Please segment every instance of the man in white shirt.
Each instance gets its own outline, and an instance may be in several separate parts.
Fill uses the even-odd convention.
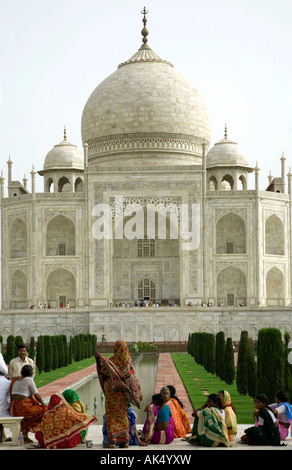
[[[33,378],[35,375],[35,365],[33,360],[28,357],[28,354],[27,349],[25,345],[19,345],[18,348],[18,357],[11,360],[8,366],[8,375],[10,380],[11,380],[16,377],[20,377],[22,368],[25,365],[31,365],[33,369]]]
[[[1,353],[0,354],[0,416],[10,416],[10,387],[11,381],[6,378],[8,373],[8,369],[6,364]],[[0,442],[5,442],[6,438],[3,425],[0,423]]]

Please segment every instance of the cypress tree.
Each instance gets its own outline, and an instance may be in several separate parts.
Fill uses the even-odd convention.
[[[9,335],[7,338],[6,352],[5,359],[6,363],[9,364],[9,363],[12,359],[16,357],[15,354],[15,339],[14,335]]]
[[[64,344],[63,339],[61,335],[56,335],[57,348],[58,352],[58,368],[59,368],[63,367],[65,362],[64,349]]]
[[[18,349],[19,345],[23,345],[24,343],[22,336],[18,335],[16,336],[15,337],[15,357],[19,356],[18,355]]]
[[[237,364],[236,383],[239,394],[243,395],[247,395],[248,391],[247,368],[248,341],[248,331],[242,331],[241,333],[239,346]]]
[[[234,353],[232,340],[231,338],[227,338],[226,342],[225,353],[224,361],[225,365],[225,382],[230,385],[232,384],[235,378],[235,372],[234,357]]]
[[[253,343],[251,339],[249,339],[247,345],[247,387],[248,395],[252,397],[254,397],[257,393],[257,364],[255,358],[255,352]]]
[[[63,345],[64,357],[64,361],[63,366],[67,366],[69,363],[69,353],[67,339],[66,335],[62,335]]]
[[[29,352],[29,356],[33,361],[35,357],[35,338],[33,337],[31,337],[30,341]]]
[[[52,343],[51,336],[47,335],[44,335],[43,340],[44,338],[44,371],[47,372],[52,371],[53,357]]]
[[[225,336],[223,331],[221,331],[216,334],[216,353],[215,357],[216,365],[215,370],[216,374],[221,380],[225,380],[225,365],[224,361],[225,355]]]
[[[274,402],[275,393],[279,390],[283,389],[284,379],[284,349],[282,341],[282,336],[280,330],[273,328],[262,328],[258,334],[258,375],[258,389],[259,393],[264,393],[268,398],[270,402]]]
[[[44,368],[45,361],[44,344],[44,340],[43,336],[39,336],[37,341],[36,356],[36,364],[40,375],[43,372]]]
[[[56,336],[52,336],[52,350],[53,354],[52,369],[55,370],[58,368],[59,361],[58,360],[58,348],[57,343]]]

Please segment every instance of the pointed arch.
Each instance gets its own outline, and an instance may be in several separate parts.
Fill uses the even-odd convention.
[[[10,258],[18,258],[27,257],[27,227],[24,221],[17,217],[11,224],[9,228],[9,238]]]
[[[10,308],[28,308],[27,301],[27,278],[23,271],[18,269],[12,274],[10,284]]]
[[[71,219],[62,215],[58,215],[49,220],[47,224],[46,233],[46,252],[47,256],[75,256],[75,226]]]
[[[234,266],[229,266],[218,273],[217,279],[217,299],[218,303],[223,301],[223,305],[231,306],[246,305],[247,291],[246,276],[244,272],[238,268]]]
[[[47,294],[47,303],[52,307],[59,307],[62,302],[64,308],[68,302],[72,308],[76,306],[76,280],[73,274],[68,270],[60,267],[55,270],[50,272],[47,277],[47,288],[46,286]]]
[[[246,253],[246,229],[244,220],[239,216],[232,212],[227,213],[219,219],[216,225],[216,250],[218,254]]]
[[[265,225],[265,254],[280,255],[285,255],[284,242],[284,229],[283,224],[281,220],[277,215],[274,214],[267,218]]]
[[[279,268],[274,266],[267,272],[266,279],[266,301],[267,305],[284,305],[285,299],[285,280],[283,272]]]

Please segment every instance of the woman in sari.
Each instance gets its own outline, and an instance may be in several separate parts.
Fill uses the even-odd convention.
[[[80,401],[79,396],[75,391],[71,389],[66,389],[62,394],[65,399],[76,412],[87,414],[86,408],[84,404]],[[81,442],[84,443],[88,432],[88,429],[84,429],[86,430],[81,431]]]
[[[22,429],[25,444],[33,441],[28,436],[28,432],[35,433],[39,430],[40,423],[47,408],[38,392],[37,388],[32,377],[33,375],[33,368],[29,365],[25,365],[21,371],[21,377],[15,377],[11,382],[10,389],[11,401],[10,412],[11,416],[23,416]]]
[[[218,394],[221,400],[222,406],[223,411],[224,409],[225,415],[225,422],[227,429],[229,442],[233,441],[237,433],[237,421],[235,409],[231,402],[231,398],[229,393],[225,390],[220,390]]]
[[[245,433],[241,438],[241,442],[251,445],[269,445],[280,446],[280,434],[278,424],[275,416],[273,412],[268,405],[268,399],[265,394],[260,394],[255,397],[254,402],[256,410],[256,415],[257,425],[248,428],[244,431]]]
[[[156,394],[152,396],[152,400],[151,404],[147,408],[147,417],[144,425],[142,431],[140,439],[143,444],[142,445],[146,446],[151,443],[154,444],[167,444],[171,443],[174,439],[174,423],[172,417],[171,411],[169,407],[165,402],[161,394]]]
[[[50,399],[48,410],[44,415],[40,426],[40,430],[35,436],[39,443],[39,446],[48,449],[53,449],[74,448],[81,442],[81,432],[87,429],[89,425],[93,424],[97,420],[94,416],[79,412],[72,408],[61,394],[53,394]]]
[[[108,440],[109,442],[106,447],[113,448],[117,445],[121,447],[128,447],[129,443],[129,425],[127,413],[129,402],[140,408],[142,397],[141,388],[133,367],[129,351],[127,345],[124,341],[116,341],[114,348],[114,354],[109,358],[105,357],[99,353],[95,353],[97,367],[97,371],[101,387],[105,397],[105,410]]]
[[[130,402],[129,405],[127,412],[128,419],[129,425],[129,446],[136,445],[142,445],[139,437],[136,425],[137,417],[137,415],[133,408],[132,408]],[[106,416],[104,413],[103,418],[103,424],[102,428],[103,438],[103,443],[102,443],[104,447],[108,446],[109,442],[108,438],[106,422]]]
[[[191,433],[192,431],[189,420],[187,416],[178,402],[175,398],[171,396],[171,390],[168,386],[162,388],[160,392],[162,394],[164,401],[169,407],[172,413],[172,417],[174,422],[174,434],[175,438],[185,438],[187,433]],[[173,386],[174,393],[175,395],[175,390]]]
[[[289,426],[291,426],[291,437],[292,435],[292,407],[288,400],[286,392],[282,391],[278,391],[275,395],[275,403],[268,405],[273,411],[275,415],[278,423],[281,441],[285,440],[288,436],[289,432]]]
[[[224,419],[224,414],[221,410],[222,407],[220,397],[214,393],[208,396],[205,408],[194,411],[193,415],[195,418],[191,437],[187,439],[187,442],[193,445],[199,445],[207,447],[226,447],[230,446],[228,436],[226,425]]]

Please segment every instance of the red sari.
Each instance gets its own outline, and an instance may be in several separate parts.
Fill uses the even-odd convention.
[[[43,416],[47,409],[47,407],[40,404],[33,394],[31,397],[26,399],[20,400],[13,400],[11,396],[11,403],[10,410],[11,416],[23,416],[24,418],[22,425],[22,430],[26,437],[29,432],[36,433],[40,428],[40,424],[42,420]],[[10,387],[10,394],[14,383],[19,377],[17,377],[12,380]]]
[[[105,409],[108,438],[110,445],[127,445],[129,441],[129,424],[127,414],[129,401],[140,408],[140,403],[142,399],[142,395],[139,381],[134,370],[127,344],[123,341],[117,341],[114,348],[114,355],[109,358],[107,358],[98,353],[95,354],[97,365],[97,371],[101,387],[105,396]]]
[[[96,421],[96,418],[92,415],[78,412],[68,404],[62,395],[57,394],[53,394],[50,399],[48,410],[45,414],[40,425],[40,432],[36,433],[36,437],[41,447],[49,449],[62,448],[73,448],[77,446],[81,439],[81,431],[85,429]]]

